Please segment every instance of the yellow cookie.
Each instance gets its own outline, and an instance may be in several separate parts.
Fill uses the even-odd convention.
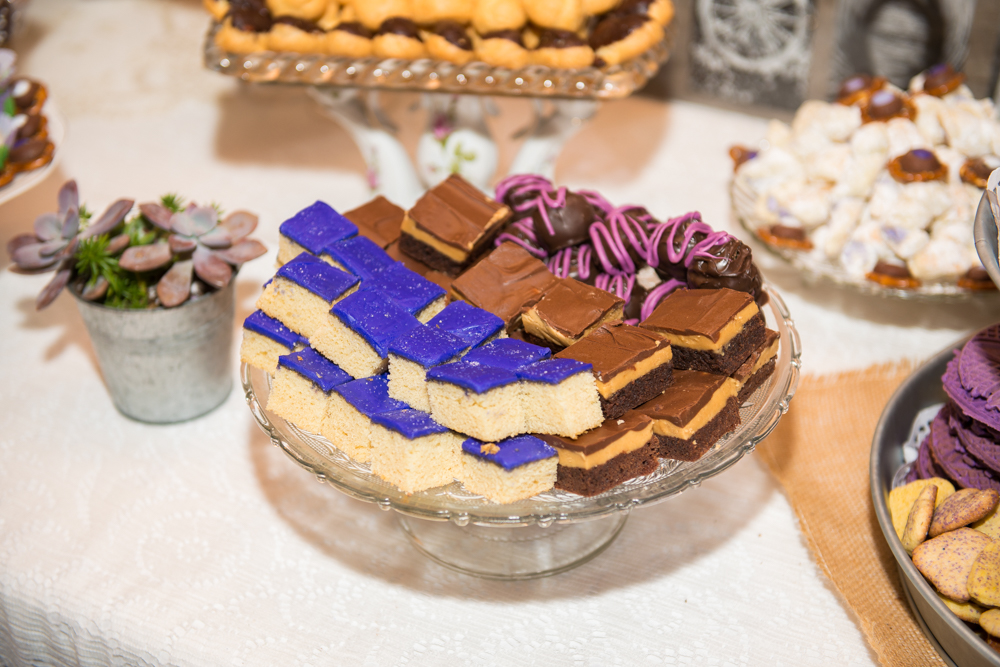
[[[928,532],[929,536],[933,538],[940,534],[966,526],[985,517],[996,509],[1000,498],[1000,494],[995,490],[962,489],[953,494],[936,508],[932,522]]]
[[[967,583],[969,594],[972,599],[984,605],[994,607],[1000,606],[1000,542],[992,541],[981,552],[973,564]]]
[[[933,519],[937,489],[934,484],[924,486],[913,505],[901,537],[901,541],[908,554],[912,554],[913,550],[927,538],[928,530]]]
[[[307,20],[314,21],[322,16],[327,10],[330,0],[267,0],[267,5],[274,17],[286,16],[290,16]]]
[[[929,484],[935,484],[938,488],[936,506],[940,506],[946,498],[955,492],[954,487],[950,481],[940,478],[931,478],[924,480],[917,480],[906,485],[892,490],[889,495],[888,504],[897,536],[901,537],[911,508],[921,490]]]
[[[978,521],[974,522],[970,527],[983,533],[994,539],[1000,539],[1000,512],[994,511]]]
[[[943,595],[957,602],[966,602],[970,600],[968,585],[969,575],[978,556],[993,540],[979,532],[968,528],[960,528],[924,542],[913,551],[913,562],[918,571]]]
[[[939,594],[939,597],[950,610],[958,616],[961,620],[972,623],[979,623],[981,616],[985,610],[979,605],[974,602],[959,603]],[[997,619],[1000,620],[1000,615]]]
[[[994,637],[1000,637],[1000,609],[991,609],[983,612],[977,621],[988,634]]]

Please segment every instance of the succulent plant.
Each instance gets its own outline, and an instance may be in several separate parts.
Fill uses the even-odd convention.
[[[199,294],[226,286],[240,265],[265,253],[266,249],[260,242],[246,237],[257,227],[257,216],[245,211],[234,211],[220,220],[220,212],[213,206],[184,205],[177,195],[166,195],[157,203],[140,204],[138,213],[125,221],[135,201],[119,199],[94,221],[80,204],[75,181],[69,181],[59,190],[59,211],[40,215],[35,221],[33,234],[20,234],[8,243],[8,252],[17,268],[25,272],[56,271],[56,275],[37,298],[36,306],[39,310],[50,304],[70,281],[81,298],[120,308],[174,307]]]

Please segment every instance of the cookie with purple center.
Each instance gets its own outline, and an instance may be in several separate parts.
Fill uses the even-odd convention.
[[[280,224],[279,235],[278,265],[283,265],[304,251],[318,257],[327,245],[357,235],[358,227],[323,201],[317,201]]]
[[[331,390],[338,385],[350,381],[351,377],[341,368],[311,348],[307,348],[279,357],[278,366],[268,399],[267,409],[280,417],[304,430],[316,433],[321,432]]]
[[[470,437],[462,443],[462,467],[459,479],[468,491],[482,495],[493,502],[503,504],[529,498],[552,488],[557,476],[558,455],[556,450],[538,438],[530,435],[523,435],[496,442],[484,442]]]
[[[897,181],[904,184],[908,183],[941,180],[947,180],[948,174],[948,167],[942,163],[932,151],[925,149],[913,149],[893,159],[888,163],[887,168],[891,176]]]
[[[947,365],[942,380],[944,390],[959,409],[970,418],[994,430],[1000,430],[1000,325],[993,325],[975,335]]]

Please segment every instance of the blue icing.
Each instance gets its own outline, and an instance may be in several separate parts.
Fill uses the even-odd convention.
[[[370,279],[377,271],[395,263],[393,259],[377,244],[365,236],[356,236],[351,238],[326,245],[321,252],[329,256],[347,270],[365,280]]]
[[[300,211],[280,225],[280,233],[315,255],[319,255],[326,245],[357,235],[358,230],[355,225],[324,202],[316,201],[314,204]]]
[[[515,371],[527,365],[551,357],[551,351],[547,348],[534,345],[515,339],[498,339],[470,352],[465,356],[465,360]]]
[[[583,372],[588,372],[592,370],[591,364],[569,359],[557,358],[559,359],[548,359],[525,366],[516,371],[518,378],[525,381],[552,384],[558,384],[570,377]]]
[[[404,409],[408,407],[404,402],[388,397],[388,376],[383,374],[355,380],[336,386],[333,390],[344,398],[347,402],[364,415],[370,417],[375,414]]]
[[[309,346],[301,350],[279,357],[279,367],[283,366],[296,372],[318,385],[322,391],[328,392],[338,385],[349,381],[353,378],[338,366],[318,353]]]
[[[331,302],[340,296],[359,281],[357,277],[334,267],[320,260],[313,261],[305,259],[306,253],[303,253],[277,270],[276,276],[286,279],[318,295],[326,301]]]
[[[410,440],[429,435],[448,432],[450,430],[435,421],[426,413],[410,408],[396,410],[370,415],[372,422],[401,434]]]
[[[270,317],[258,309],[247,317],[242,326],[246,329],[267,337],[281,344],[290,350],[299,342],[302,337],[289,329],[278,320]]]
[[[402,263],[396,262],[377,271],[373,276],[363,282],[361,289],[377,289],[396,301],[399,305],[412,314],[416,315],[424,308],[446,294],[444,289],[405,267]]]
[[[387,357],[389,344],[405,333],[420,325],[416,318],[404,310],[391,299],[377,290],[366,290],[353,293],[333,306],[331,312],[353,331],[361,336],[383,358]]]
[[[509,471],[515,468],[537,461],[554,457],[558,455],[556,450],[537,437],[530,435],[522,435],[509,438],[493,444],[500,449],[495,453],[484,453],[482,449],[484,443],[474,438],[469,438],[463,442],[462,449],[466,453],[500,466]]]
[[[425,368],[443,363],[453,358],[467,348],[466,343],[461,339],[442,330],[421,324],[398,338],[389,345],[389,352],[419,364]]]
[[[463,387],[476,393],[481,394],[495,388],[515,383],[517,382],[517,376],[512,372],[505,369],[462,360],[458,362],[446,364],[432,368],[427,371],[427,381],[435,380]]]
[[[471,348],[480,345],[500,331],[504,325],[503,320],[489,312],[471,305],[463,301],[455,301],[447,306],[437,315],[428,324],[462,338]]]

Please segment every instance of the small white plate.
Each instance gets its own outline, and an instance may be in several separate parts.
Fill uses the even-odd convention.
[[[65,124],[50,96],[43,105],[42,112],[47,120],[48,140],[52,142],[55,148],[52,159],[48,164],[40,168],[19,173],[6,186],[0,187],[0,205],[4,204],[36,186],[44,180],[57,165],[60,159],[65,135]]]

